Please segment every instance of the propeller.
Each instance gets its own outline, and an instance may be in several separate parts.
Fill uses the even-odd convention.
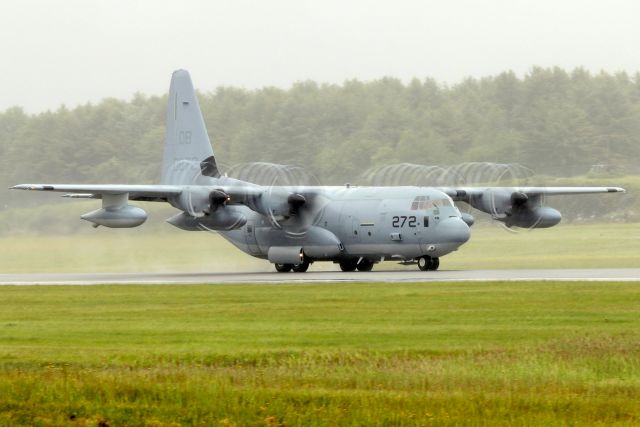
[[[492,176],[491,184],[494,186],[500,186],[500,184],[515,184],[514,187],[505,188],[503,191],[491,191],[491,215],[499,224],[503,229],[512,233],[517,233],[523,230],[529,231],[537,227],[540,223],[543,217],[539,216],[534,222],[527,222],[527,226],[522,226],[520,221],[516,222],[515,219],[524,215],[531,215],[534,209],[544,205],[544,195],[531,195],[523,192],[520,186],[527,183],[528,179],[535,174],[531,169],[518,165],[505,165],[505,167]],[[518,226],[518,230],[513,228],[514,224]]]
[[[319,186],[319,180],[306,170],[299,166],[285,165],[261,162],[237,164],[229,169],[229,175],[240,180],[250,182],[267,187],[262,199],[256,208],[266,216],[274,227],[284,230],[288,234],[295,237],[304,236],[309,228],[317,223],[321,218],[324,207],[329,200],[316,189],[311,193],[307,186]]]
[[[326,196],[316,193],[308,194],[306,197],[298,193],[293,193],[288,198],[288,203],[290,207],[289,216],[286,220],[280,222],[279,224],[284,231],[291,236],[296,237],[300,237],[304,235],[310,227],[317,224],[321,221],[324,208],[329,200]]]
[[[181,194],[177,201],[177,207],[181,209],[190,216],[196,218],[201,218],[214,212],[219,208],[225,206],[230,199],[229,195],[223,191],[218,189],[210,192],[200,186],[213,185],[217,182],[211,175],[211,162],[200,162],[193,160],[182,159],[175,162],[169,171],[171,178],[179,182],[185,182],[191,187],[186,191]]]

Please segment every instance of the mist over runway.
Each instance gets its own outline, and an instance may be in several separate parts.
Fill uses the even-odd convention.
[[[272,283],[303,283],[336,282],[354,283],[359,282],[426,282],[487,281],[519,281],[542,280],[577,281],[640,281],[640,268],[626,268],[624,269],[550,269],[510,270],[426,271],[409,271],[387,270],[367,272],[313,271],[301,273],[254,272],[234,273],[199,272],[195,273],[134,273],[52,274],[0,274],[0,285],[88,285],[111,284],[209,284]]]

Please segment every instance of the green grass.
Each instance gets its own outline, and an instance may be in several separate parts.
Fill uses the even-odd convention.
[[[272,271],[270,264],[246,255],[216,234],[204,232],[186,232],[165,227],[152,235],[136,229],[130,230],[96,229],[92,233],[63,236],[31,236],[27,235],[0,237],[0,272],[10,273],[66,272],[161,271]],[[481,225],[473,226],[471,240],[457,252],[442,258],[441,269],[486,269],[640,267],[640,223],[624,224],[580,224],[562,225],[553,228],[512,233],[499,226]],[[337,269],[330,263],[317,263],[311,269]],[[386,263],[375,268],[396,268],[396,263]]]
[[[587,425],[636,425],[640,423],[640,283],[521,282],[515,283],[484,283],[248,285],[216,286],[66,286],[0,287],[0,424],[9,425],[203,425]]]
[[[442,259],[441,264],[444,268],[457,269],[495,269],[580,268],[617,268],[640,267],[640,224],[636,223],[603,223],[599,224],[561,224],[553,228],[518,231],[508,231],[498,225],[473,228],[470,241],[461,247],[459,251]]]

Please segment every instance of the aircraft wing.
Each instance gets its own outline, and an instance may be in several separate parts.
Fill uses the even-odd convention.
[[[149,201],[166,202],[169,198],[176,197],[184,193],[189,199],[204,198],[207,203],[210,191],[219,190],[233,198],[234,203],[245,204],[255,209],[251,201],[262,194],[261,187],[253,185],[242,185],[225,183],[227,185],[132,185],[110,184],[21,184],[11,187],[11,189],[40,191],[63,192],[65,197],[80,199],[101,199],[103,195],[119,195],[128,194],[128,199],[136,201]]]
[[[611,193],[624,193],[625,189],[617,187],[449,187],[440,189],[455,201],[464,202],[481,211],[490,214],[495,219],[503,222],[508,226],[514,226],[530,228],[541,228],[550,227],[561,221],[561,213],[553,208],[543,206],[543,198],[547,196]]]
[[[624,193],[625,189],[618,187],[446,187],[439,189],[449,195],[455,201],[467,201],[472,197],[480,197],[484,194],[490,194],[500,192],[522,193],[531,196],[572,195],[608,193]]]
[[[165,201],[169,197],[179,195],[183,190],[185,186],[167,185],[144,185],[92,184],[87,185],[79,184],[21,184],[11,187],[11,189],[60,192],[69,193],[64,196],[75,198],[100,198],[104,194],[112,194],[112,195],[128,193],[130,200],[153,201]]]

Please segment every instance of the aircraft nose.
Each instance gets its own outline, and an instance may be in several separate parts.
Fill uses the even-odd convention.
[[[441,241],[461,244],[467,242],[470,237],[470,228],[460,217],[451,217],[440,221],[437,227],[439,237]]]

